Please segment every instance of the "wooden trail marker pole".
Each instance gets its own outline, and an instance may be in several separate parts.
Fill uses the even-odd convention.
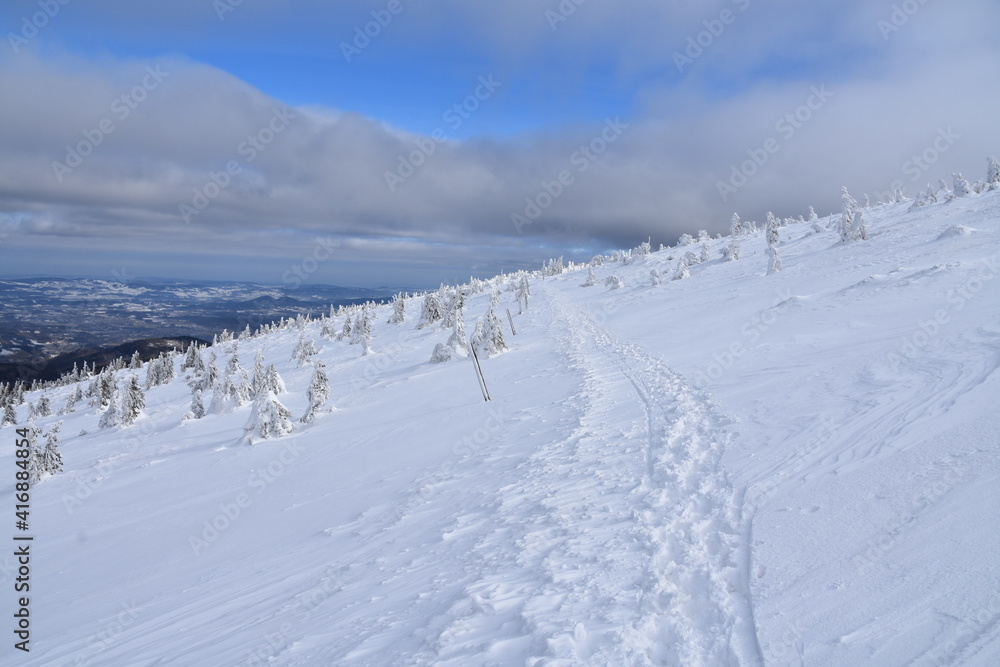
[[[512,335],[516,336],[517,335],[512,318],[511,313],[509,308],[507,308],[506,311],[512,333]]]
[[[470,339],[470,348],[474,362],[475,367],[480,385],[485,401],[489,402],[491,399],[486,384],[484,375],[483,375],[474,344]]]

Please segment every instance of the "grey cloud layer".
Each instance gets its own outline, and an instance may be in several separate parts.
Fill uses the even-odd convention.
[[[174,251],[229,236],[250,254],[282,247],[266,230],[284,230],[291,249],[311,234],[330,234],[347,239],[397,239],[403,242],[493,249],[496,258],[525,251],[530,241],[593,247],[634,244],[650,236],[663,243],[700,228],[723,231],[733,210],[759,219],[766,210],[796,216],[813,203],[821,214],[836,207],[840,184],[859,192],[883,189],[900,179],[909,192],[958,170],[979,178],[987,154],[1000,152],[1000,127],[996,123],[1000,54],[988,27],[1000,24],[995,2],[926,3],[888,34],[877,22],[891,18],[893,4],[848,2],[826,10],[791,2],[603,3],[590,0],[553,28],[544,11],[558,11],[559,3],[413,3],[388,41],[419,44],[448,30],[457,43],[482,41],[504,69],[494,73],[501,82],[575,55],[580,70],[613,52],[622,82],[641,82],[636,113],[621,120],[629,126],[583,171],[576,151],[602,135],[604,124],[555,128],[511,138],[434,142],[434,153],[391,191],[385,176],[428,140],[346,110],[286,108],[292,119],[276,133],[269,123],[287,107],[225,72],[177,57],[131,62],[91,62],[27,51],[0,59],[0,143],[0,210],[17,217],[20,233],[42,239],[102,238],[122,249],[154,239]],[[377,4],[329,10],[303,2],[291,11],[315,12],[317,23],[340,39]],[[961,138],[916,182],[904,169],[905,160],[932,144],[939,129],[951,127]],[[771,137],[780,148],[724,202],[717,185]],[[511,220],[567,169],[573,180],[520,235]],[[736,16],[680,74],[673,59],[725,9]],[[52,167],[107,119],[114,127],[69,174]],[[178,206],[191,204],[233,160],[240,169],[187,225]],[[790,135],[780,121],[806,103],[812,86],[825,86],[833,95]],[[260,30],[278,15],[274,4],[248,2],[226,19]],[[94,3],[92,21],[140,23],[138,16],[101,14],[111,3]],[[120,99],[149,80],[150,66],[166,74],[137,101]],[[178,3],[171,16],[200,14],[212,3]],[[124,9],[167,22],[166,9]],[[250,140],[269,128],[272,140],[259,148]],[[796,62],[805,64],[800,75],[788,72]],[[442,109],[459,100],[441,100]]]

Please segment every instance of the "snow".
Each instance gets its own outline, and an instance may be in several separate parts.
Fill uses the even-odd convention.
[[[319,320],[305,326],[331,381],[328,408],[284,437],[247,443],[243,430],[253,406],[185,421],[192,399],[184,375],[146,392],[146,411],[130,429],[100,430],[94,408],[82,400],[73,413],[38,420],[43,429],[62,418],[64,472],[43,479],[32,491],[31,653],[16,652],[8,641],[0,663],[31,665],[800,665],[994,665],[1000,660],[999,414],[1000,375],[1000,191],[909,210],[908,202],[865,210],[870,240],[840,243],[835,217],[777,228],[783,270],[768,275],[763,232],[743,235],[738,262],[721,258],[729,238],[706,241],[712,259],[689,266],[689,278],[652,285],[650,271],[674,275],[681,254],[674,248],[592,268],[598,285],[583,289],[588,267],[530,281],[532,297],[503,353],[480,360],[492,401],[484,403],[470,356],[431,364],[431,353],[452,334],[436,324],[417,330],[423,297],[408,299],[406,323],[388,324],[392,305],[374,308],[372,351],[321,336]],[[301,332],[295,326],[238,343],[244,366],[260,351],[286,382],[280,400],[296,420],[305,412],[312,367],[292,360]],[[465,301],[468,323],[489,311],[489,288]],[[0,559],[5,587],[16,576],[12,554]],[[58,412],[72,387],[46,390]],[[517,314],[515,291],[503,290],[499,305]],[[13,447],[2,448],[0,467],[13,472]],[[224,369],[233,343],[214,348]],[[622,279],[617,290],[603,286],[611,275]]]

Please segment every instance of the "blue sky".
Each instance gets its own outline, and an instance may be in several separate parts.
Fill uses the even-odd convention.
[[[385,13],[391,3],[247,0],[221,13],[213,0],[181,0],[160,5],[106,1],[10,0],[0,10],[0,142],[0,275],[128,275],[247,280],[274,283],[321,245],[338,249],[310,275],[310,281],[340,284],[424,286],[537,265],[558,254],[580,260],[612,247],[630,247],[648,238],[670,245],[684,232],[725,232],[734,210],[746,218],[837,211],[841,186],[875,195],[899,184],[909,194],[956,171],[981,179],[987,155],[1000,153],[1000,128],[996,123],[1000,9],[995,2],[842,2],[835,6],[759,0],[581,2],[512,0],[506,3],[400,0],[397,15]],[[942,130],[956,137],[914,181],[903,165],[929,147]],[[367,45],[345,58],[343,48],[374,13],[391,19]],[[732,174],[771,137],[780,147],[735,188]],[[545,193],[564,171],[572,181],[549,202]],[[797,112],[809,119],[779,133],[780,120]],[[120,95],[139,94],[124,118]],[[257,150],[245,149],[250,137],[269,140]],[[817,105],[810,94],[817,87],[830,93]],[[454,106],[471,103],[457,124]],[[76,146],[89,153],[72,167]]]

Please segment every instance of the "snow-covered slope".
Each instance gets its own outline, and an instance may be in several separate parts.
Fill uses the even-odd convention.
[[[99,429],[97,411],[84,400],[71,414],[37,419],[43,429],[62,418],[64,472],[46,478],[32,490],[31,653],[3,646],[3,664],[44,665],[939,665],[993,665],[1000,662],[1000,415],[1000,280],[1000,190],[909,211],[910,202],[867,210],[870,240],[841,244],[832,219],[780,228],[783,271],[768,276],[763,233],[744,238],[739,261],[721,259],[729,239],[708,240],[710,260],[693,266],[687,279],[671,281],[680,255],[700,247],[670,249],[593,268],[598,285],[586,288],[587,268],[530,279],[532,295],[522,315],[510,290],[501,293],[501,310],[510,306],[518,335],[505,331],[510,351],[480,361],[493,401],[484,403],[470,359],[430,364],[431,351],[451,333],[435,327],[418,329],[419,299],[408,300],[406,323],[389,325],[390,306],[376,308],[372,352],[321,335],[322,321],[304,325],[331,377],[331,410],[287,437],[248,444],[242,433],[252,406],[184,421],[192,397],[184,375],[146,392],[146,413],[130,428]],[[238,342],[241,362],[251,368],[258,349],[281,373],[288,391],[278,397],[297,419],[304,413],[311,368],[290,360],[302,332],[296,326]],[[489,308],[489,291],[469,297],[463,310],[470,325]],[[15,427],[6,426],[0,465],[13,479]],[[0,560],[7,590],[16,575],[12,554]],[[46,390],[58,409],[73,386]],[[222,370],[234,344],[215,347]],[[6,489],[0,498],[13,514],[14,494]],[[612,274],[625,284],[618,290],[604,285]]]

